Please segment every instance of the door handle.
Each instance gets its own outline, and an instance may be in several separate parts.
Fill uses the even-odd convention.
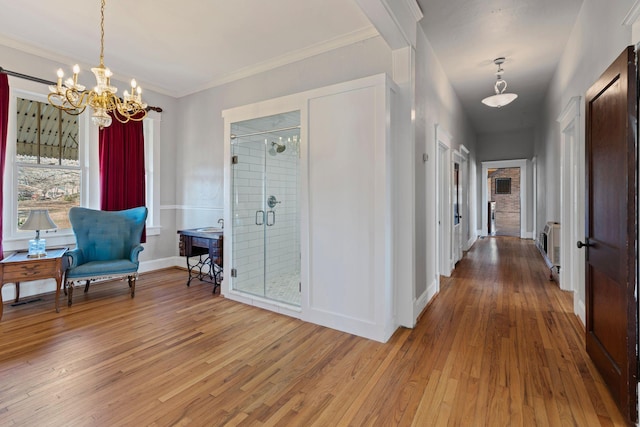
[[[578,241],[577,244],[578,249],[580,249],[584,247],[589,247],[593,245],[590,243],[588,238],[585,238],[585,242],[583,243],[582,241]]]
[[[255,215],[255,224],[258,225],[263,225],[264,223],[264,216],[265,212],[262,210],[257,210]]]
[[[268,210],[266,214],[267,216],[267,220],[266,225],[269,226],[273,226],[275,223],[275,211],[271,210],[269,212]],[[271,222],[270,219],[270,214],[272,215],[271,218]]]

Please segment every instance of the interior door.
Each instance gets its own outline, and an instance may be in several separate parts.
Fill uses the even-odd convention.
[[[233,221],[232,236],[234,244],[233,249],[232,283],[233,289],[261,296],[264,296],[264,282],[265,252],[264,229],[267,218],[264,202],[265,196],[264,192],[265,158],[265,143],[262,136],[254,136],[244,137],[240,136],[234,139],[231,147],[234,160],[232,171],[232,205]]]
[[[586,348],[625,416],[635,422],[637,418],[637,366],[636,362],[637,328],[637,307],[635,299],[635,247],[636,207],[635,203],[637,106],[635,53],[633,47],[628,47],[589,90],[586,97],[586,194],[585,241],[577,244],[586,250]]]

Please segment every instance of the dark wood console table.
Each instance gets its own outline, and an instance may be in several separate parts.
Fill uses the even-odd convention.
[[[215,227],[200,228],[183,230],[177,230],[180,237],[179,246],[180,256],[185,256],[189,275],[187,285],[189,286],[193,278],[209,283],[213,284],[213,292],[215,293],[216,287],[220,288],[223,270],[223,229]],[[193,257],[198,257],[197,262],[192,260]]]

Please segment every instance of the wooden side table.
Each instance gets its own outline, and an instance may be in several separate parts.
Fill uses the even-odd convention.
[[[17,252],[0,261],[0,320],[2,317],[3,311],[3,307],[1,294],[2,288],[6,283],[15,283],[16,287],[16,300],[19,295],[19,288],[20,282],[37,280],[51,278],[55,279],[57,284],[55,298],[55,306],[56,312],[59,312],[59,292],[63,285],[63,278],[67,268],[68,259],[64,255],[68,248],[58,248],[54,249],[48,249],[45,257],[35,258],[27,258],[27,252]]]

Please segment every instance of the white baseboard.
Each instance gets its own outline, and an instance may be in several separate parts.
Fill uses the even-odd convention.
[[[21,283],[20,290],[20,298],[26,298],[45,293],[55,292],[56,288],[56,283],[54,279],[45,279]],[[186,267],[184,257],[175,256],[166,258],[141,262],[139,268],[139,273],[144,273],[167,268],[176,267]],[[10,284],[2,288],[2,301],[9,301],[15,298],[15,286]]]
[[[584,301],[580,300],[579,297],[578,292],[574,292],[574,311],[577,316],[578,316],[582,323],[583,327],[586,325],[586,309]]]
[[[432,283],[430,284],[425,292],[426,296],[425,298],[426,302],[424,306],[426,307],[426,306],[438,292],[439,290],[439,285],[437,281],[437,279],[434,279]]]
[[[466,243],[464,247],[464,250],[467,251],[471,248],[477,239],[478,237],[478,235],[473,235],[475,236],[471,236],[469,240]]]
[[[413,318],[413,327],[415,326],[416,320],[421,313],[427,305],[431,298],[429,295],[431,290],[428,288],[414,301]]]
[[[174,267],[186,267],[184,257],[175,256],[153,260],[145,261],[141,261],[139,267],[139,273],[144,273],[157,270]]]

